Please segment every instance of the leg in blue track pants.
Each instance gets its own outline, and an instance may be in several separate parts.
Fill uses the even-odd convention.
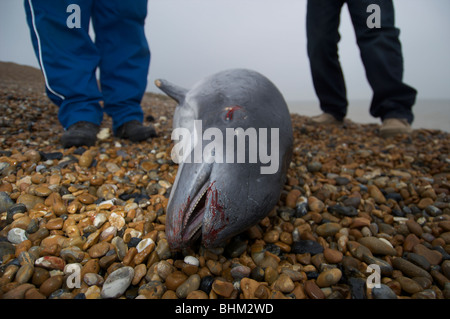
[[[122,1],[118,0],[25,0],[24,3],[33,46],[44,76],[47,95],[59,108],[58,119],[66,131],[62,137],[63,147],[95,144],[97,130],[103,119],[103,112],[111,116],[113,123],[113,131],[116,136],[136,141],[143,140],[155,135],[154,128],[142,126],[143,113],[140,103],[145,92],[150,59],[150,53],[144,31],[144,24],[147,12],[147,0]],[[68,7],[73,4],[78,5],[81,20],[80,27],[69,28],[67,21],[72,12]],[[89,35],[89,25],[91,18],[95,33],[95,43]],[[97,81],[96,74],[97,67],[100,71],[100,87]],[[100,101],[104,103],[102,108]]]

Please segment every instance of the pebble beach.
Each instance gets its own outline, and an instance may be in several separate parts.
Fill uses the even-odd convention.
[[[181,252],[170,251],[165,232],[165,215],[169,196],[178,167],[171,159],[172,116],[176,103],[165,96],[147,93],[142,102],[146,124],[152,123],[160,136],[145,142],[135,143],[115,138],[111,131],[111,118],[105,117],[95,146],[63,149],[59,141],[62,130],[57,118],[57,107],[45,96],[43,80],[39,70],[10,63],[0,63],[0,299],[371,299],[450,299],[450,134],[439,130],[415,129],[412,135],[386,139],[379,137],[379,124],[359,124],[347,119],[343,127],[322,127],[308,124],[308,117],[291,114],[294,136],[294,151],[287,178],[278,203],[266,218],[221,248],[207,249],[200,246]]]

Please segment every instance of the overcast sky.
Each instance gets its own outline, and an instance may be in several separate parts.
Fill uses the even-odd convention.
[[[287,100],[316,100],[311,78],[306,50],[306,32],[305,28],[306,0],[149,0],[149,4],[146,31],[152,54],[148,91],[159,92],[152,82],[157,78],[164,78],[188,88],[204,76],[229,68],[242,67],[253,69],[262,73],[271,79],[281,91]],[[419,90],[419,99],[450,99],[450,0],[395,0],[396,24],[401,30],[400,39],[402,43],[405,62],[404,81]],[[0,0],[0,61],[10,61],[25,65],[38,66],[32,47],[28,28],[26,23],[22,0]],[[339,50],[346,80],[349,99],[370,99],[372,94],[366,79],[348,12],[345,5],[341,17],[341,40]]]

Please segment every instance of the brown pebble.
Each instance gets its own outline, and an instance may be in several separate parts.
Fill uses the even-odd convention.
[[[209,259],[211,260],[207,260],[206,266],[207,266],[211,273],[218,276],[221,274],[222,270],[222,265],[220,262],[213,260]]]
[[[90,151],[86,151],[80,156],[79,161],[79,165],[82,167],[87,168],[92,164],[94,157],[93,153]]]
[[[25,205],[26,206],[28,211],[29,211],[34,208],[37,204],[41,204],[44,203],[44,199],[41,197],[28,194],[23,194],[19,196],[17,200],[17,203],[21,203]]]
[[[37,288],[32,288],[30,289],[29,289],[25,292],[24,299],[46,299],[46,298],[42,293],[41,294]]]
[[[24,154],[25,157],[30,161],[34,163],[38,163],[41,159],[40,153],[38,151],[34,150],[27,150]],[[36,173],[35,175],[37,175]]]
[[[134,263],[137,265],[142,263],[146,261],[146,260],[150,254],[154,249],[156,244],[152,243],[146,247],[140,252],[138,252],[134,258]]]
[[[27,251],[31,248],[32,244],[33,243],[29,240],[25,240],[20,243],[16,245],[15,256],[18,257],[22,252],[26,252]]]
[[[306,299],[307,297],[307,296],[304,289],[302,285],[298,284],[297,284],[292,292],[296,299]]]
[[[296,254],[296,260],[300,263],[304,265],[306,265],[310,264],[311,260],[311,254],[309,253],[306,253],[302,254]]]
[[[340,263],[342,260],[343,256],[342,252],[339,251],[334,249],[326,248],[325,248],[323,253],[324,255],[324,257],[328,263],[337,264],[335,263]]]
[[[147,271],[147,268],[145,264],[140,264],[134,268],[134,276],[132,281],[132,285],[138,285],[142,278],[146,275]]]
[[[396,295],[400,296],[401,294],[401,285],[398,281],[394,280],[392,280],[386,283],[386,284]]]
[[[64,224],[64,220],[61,218],[56,218],[52,219],[45,224],[45,227],[50,230],[57,230],[62,229]]]
[[[288,232],[284,231],[280,234],[280,238],[281,242],[282,242],[288,245],[292,245],[293,241],[293,238],[291,232]]]
[[[37,186],[34,191],[35,195],[42,197],[46,197],[50,195],[53,192],[48,187],[44,186]]]
[[[400,283],[402,290],[410,294],[413,294],[422,291],[423,289],[417,282],[409,278],[401,276],[401,277],[396,278],[396,282],[397,281]]]
[[[23,265],[22,265],[16,274],[15,279],[18,283],[22,284],[27,282],[32,278],[34,270],[34,266],[31,264],[25,264]]]
[[[232,283],[220,280],[215,280],[213,283],[212,288],[216,294],[227,298],[230,297],[234,289],[234,287]]]
[[[411,278],[418,277],[425,277],[431,280],[432,279],[430,275],[427,271],[422,268],[403,258],[399,257],[392,259],[392,264],[394,268],[401,270],[403,274]]]
[[[301,194],[300,190],[299,190],[295,188],[291,190],[286,197],[286,206],[291,207],[289,208],[294,208],[296,207],[296,203],[298,198]]]
[[[319,199],[313,196],[309,196],[311,197],[308,197],[308,206],[311,211],[317,213],[321,213],[325,207],[325,204]]]
[[[323,237],[332,236],[333,236],[337,233],[338,233],[341,228],[341,226],[339,223],[335,223],[329,222],[331,223],[326,223],[319,225],[316,229],[317,234]]]
[[[32,282],[35,286],[39,287],[42,283],[50,277],[49,271],[43,268],[39,267],[34,267],[34,270],[32,278]]]
[[[40,293],[47,297],[52,293],[61,287],[63,282],[63,276],[61,275],[57,275],[47,279],[45,282],[43,282],[39,289]]]
[[[439,227],[440,227],[445,231],[447,232],[450,231],[450,220],[444,220],[446,221],[441,221],[438,223]]]
[[[338,283],[342,276],[342,273],[340,269],[336,268],[331,268],[333,269],[326,270],[320,273],[316,281],[317,285],[320,287],[329,287]]]
[[[85,291],[84,295],[85,294],[86,299],[100,299],[101,297],[101,288],[95,285],[90,287]]]
[[[31,218],[28,216],[26,215],[19,218],[15,219],[11,225],[11,228],[21,228],[26,230],[31,221]]]
[[[374,198],[376,203],[378,204],[382,204],[386,203],[386,199],[385,197],[376,185],[369,185],[368,187],[368,191],[371,197]]]
[[[268,299],[270,295],[270,290],[266,285],[262,284],[260,284],[254,293],[254,295],[256,298],[263,299]]]
[[[428,198],[422,198],[417,205],[418,208],[423,209],[424,209],[429,206],[434,204],[434,202],[432,198],[426,197]]]
[[[24,299],[26,292],[30,289],[35,288],[35,286],[31,284],[27,283],[26,283],[19,285],[5,293],[2,298],[5,299]]]
[[[430,273],[434,280],[438,285],[440,288],[444,289],[447,284],[450,283],[450,280],[440,272],[434,269],[430,271]]]
[[[107,255],[100,258],[98,262],[99,262],[99,264],[100,268],[105,269],[109,268],[113,263],[117,261],[117,255],[113,254],[109,255]]]
[[[178,299],[178,297],[177,297],[175,292],[171,290],[167,290],[162,296],[161,299]]]
[[[86,273],[97,273],[100,271],[99,260],[97,259],[89,259],[83,266],[81,270],[81,277],[83,278]]]
[[[380,239],[376,237],[362,237],[357,241],[361,244],[365,246],[370,249],[370,251],[374,254],[388,255],[395,256],[397,255],[397,251],[392,247]]]
[[[304,285],[305,291],[308,297],[312,299],[325,299],[325,295],[321,289],[319,287],[314,280],[307,280]]]
[[[434,265],[438,265],[441,263],[442,259],[443,258],[441,253],[435,250],[432,250],[428,248],[421,244],[416,244],[418,245],[415,245],[412,251],[417,254],[421,255],[427,259],[430,264]]]
[[[87,205],[94,203],[95,199],[93,196],[87,193],[83,193],[77,197],[80,203]]]
[[[88,253],[91,258],[99,258],[105,255],[111,249],[111,245],[107,242],[101,242],[94,245],[90,248],[89,247]]]
[[[410,219],[405,222],[405,223],[411,233],[412,233],[419,237],[422,235],[423,231],[422,227],[413,219]]]
[[[443,273],[449,280],[450,278],[450,260],[444,260],[446,261],[442,262],[441,267]]]
[[[161,298],[166,291],[166,288],[164,284],[160,282],[156,281],[150,281],[150,282],[143,285],[139,287],[139,291],[138,291],[140,295],[144,295],[147,299],[161,299]]]
[[[255,292],[258,287],[259,287],[260,283],[253,279],[249,278],[242,278],[240,282],[240,287],[245,299],[254,299],[255,297]]]
[[[30,265],[34,265],[34,262],[37,254],[31,253],[27,251],[24,251],[19,254],[18,259],[21,265],[30,264]]]
[[[201,280],[200,276],[198,274],[194,274],[190,276],[189,276],[187,280],[185,281],[177,288],[176,293],[177,297],[181,299],[186,298],[188,294],[192,291],[199,289],[200,284]]]
[[[277,270],[274,268],[270,266],[268,268],[267,266],[264,272],[264,281],[265,281],[270,285],[276,281],[279,275]]]
[[[186,299],[209,299],[208,295],[203,291],[201,290],[193,290],[195,291],[191,291],[187,296]]]
[[[280,291],[283,293],[290,293],[295,287],[294,283],[291,278],[287,275],[283,273],[278,278],[273,284],[273,289],[275,289]]]
[[[128,251],[123,259],[123,264],[128,266],[132,264],[133,261],[135,256],[136,256],[138,252],[136,248],[135,247],[131,247]]]
[[[166,284],[167,289],[175,291],[188,277],[187,275],[180,271],[174,271],[168,275],[165,281],[165,286]]]
[[[414,246],[420,243],[420,239],[415,235],[413,234],[409,234],[405,239],[403,246],[404,251],[409,252],[410,252],[413,250]]]
[[[272,230],[265,233],[263,238],[266,243],[274,243],[278,241],[279,239],[279,232],[275,230]]]
[[[366,218],[362,217],[355,217],[352,222],[350,226],[350,228],[359,228],[366,227],[370,226],[370,220]]]
[[[198,266],[188,264],[184,263],[183,263],[182,267],[182,271],[187,275],[190,276],[197,273],[198,271]]]

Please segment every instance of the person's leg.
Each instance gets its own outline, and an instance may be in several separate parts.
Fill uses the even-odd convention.
[[[90,38],[88,32],[92,0],[42,0],[38,1],[32,0],[25,0],[24,4],[33,46],[44,76],[48,96],[59,108],[58,117],[62,126],[66,129],[78,122],[83,121],[99,125],[103,117],[103,112],[99,103],[102,98],[95,76],[95,71],[99,61],[99,57],[97,49]],[[67,8],[71,3],[80,5],[81,28],[68,28],[67,19],[72,12],[67,12]]]
[[[101,55],[100,68],[100,80],[104,101],[104,111],[113,119],[113,131],[117,135],[119,128],[124,124],[131,121],[143,122],[143,112],[140,104],[146,89],[150,58],[150,52],[144,30],[144,25],[147,12],[147,0],[124,1],[120,0],[95,0],[93,10],[93,24],[96,35],[95,43]]]
[[[380,117],[382,120],[395,118],[398,119],[405,119],[411,124],[414,118],[412,111],[412,107],[415,102],[417,91],[413,88],[403,83],[403,60],[401,44],[399,40],[399,35],[400,31],[395,26],[395,22],[394,9],[392,0],[347,0],[348,7],[355,30],[358,45],[360,49],[362,61],[365,67],[367,79],[373,90],[373,97],[370,110],[371,115],[375,117]],[[367,7],[372,4],[377,4],[380,8],[380,16],[381,28],[369,28],[367,25],[367,19],[372,12],[367,12]]]
[[[340,37],[338,29],[340,22],[340,14],[344,1],[342,0],[308,0],[306,25],[307,35],[307,48],[313,82],[316,93],[320,102],[320,106],[323,112],[333,115],[338,120],[342,120],[346,116],[348,103],[346,96],[346,88],[343,74],[339,60],[338,51],[338,44]]]

